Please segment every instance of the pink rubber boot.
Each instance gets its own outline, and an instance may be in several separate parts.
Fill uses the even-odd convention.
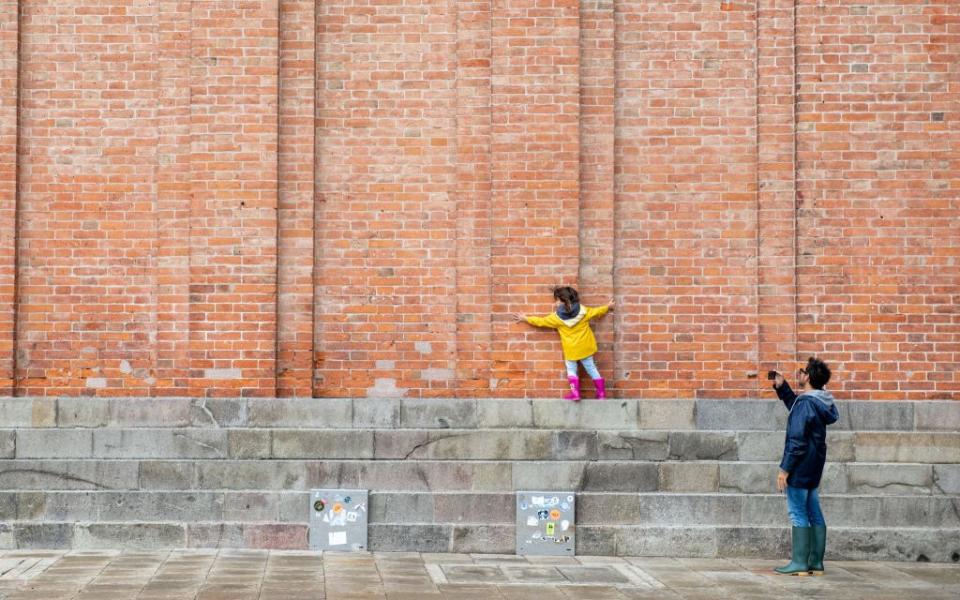
[[[579,402],[581,398],[580,393],[580,387],[579,378],[575,376],[568,376],[568,380],[570,387],[570,392],[569,392],[563,396],[564,399],[576,402]]]
[[[601,400],[606,399],[605,380],[602,378],[598,378],[593,380],[596,390],[596,399]]]

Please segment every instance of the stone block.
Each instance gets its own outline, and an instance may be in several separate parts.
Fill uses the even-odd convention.
[[[65,397],[57,399],[57,426],[64,428],[90,428],[105,427],[109,422],[109,399],[88,397]]]
[[[533,401],[525,399],[480,399],[476,401],[477,421],[479,427],[490,428],[529,428],[534,426],[533,409]]]
[[[669,456],[671,460],[738,460],[738,448],[736,434],[716,432],[697,431],[695,432],[672,432],[669,436]]]
[[[915,429],[919,431],[949,431],[953,432],[960,431],[960,402],[954,401],[923,401],[914,404]]]
[[[933,486],[933,466],[929,465],[898,464],[874,465],[865,465],[853,463],[847,466],[847,489],[850,493],[879,495],[902,494],[931,494]]]
[[[229,398],[198,398],[192,399],[190,407],[191,426],[198,427],[247,427],[247,399]]]
[[[585,526],[578,523],[576,531],[576,543],[575,554],[582,556],[614,556],[618,554],[617,543],[617,528],[604,526]]]
[[[548,431],[522,430],[517,431],[503,430],[449,431],[430,431],[427,443],[418,446],[404,458],[439,460],[544,460],[552,458],[554,453],[554,440],[553,433]]]
[[[856,431],[910,431],[914,429],[914,402],[883,402],[857,401],[837,403],[841,418],[830,428],[845,429]]]
[[[100,492],[96,494],[96,505],[98,509],[98,521],[109,522],[127,521],[142,522],[184,522],[217,521],[224,519],[224,495],[218,492],[178,491],[161,491],[139,492],[128,491],[126,492]]]
[[[774,526],[778,527],[789,526],[790,522],[784,494],[749,494],[741,497],[741,517],[740,524],[749,527],[761,527]],[[839,516],[825,511],[826,520],[833,525],[840,523]]]
[[[858,462],[902,462],[925,463],[946,463],[955,464],[960,463],[960,433],[917,433],[895,432],[855,432],[856,458]]]
[[[950,464],[938,464],[932,466],[933,470],[933,488],[936,493],[945,494],[960,494],[960,465]]]
[[[551,461],[549,462],[517,462],[512,465],[513,479],[512,490],[582,490],[586,462],[569,462]]]
[[[644,525],[670,526],[675,525],[699,525],[705,522],[715,525],[735,525],[741,522],[742,497],[738,495],[719,495],[707,494],[701,495],[643,494],[639,496],[640,516],[636,523]]]
[[[884,522],[881,518],[881,498],[877,497],[840,495],[836,496],[829,496],[821,495],[821,505],[828,524],[850,527],[877,527]],[[785,512],[785,500],[782,505]]]
[[[852,462],[856,460],[856,456],[854,440],[854,434],[851,432],[835,431],[828,428],[827,441],[827,462]]]
[[[77,548],[74,529],[70,523],[21,523],[14,526],[14,535],[16,539],[16,548],[21,549],[66,549]]]
[[[0,421],[5,427],[26,428],[33,426],[33,398],[18,398],[9,397],[5,398],[0,398]]]
[[[191,398],[135,398],[123,397],[109,399],[109,425],[115,427],[129,428],[150,427],[162,428],[179,427],[189,427],[191,423]]]
[[[637,422],[637,402],[628,400],[611,400],[601,402],[585,400],[577,403],[561,400],[540,400],[533,402],[533,417],[535,428],[563,429],[616,430],[634,428]]]
[[[262,489],[305,490],[306,468],[304,463],[299,461],[232,461],[225,460],[196,462],[196,489],[255,490]]]
[[[660,463],[659,468],[659,490],[667,492],[717,492],[719,485],[718,464],[692,462],[688,463],[678,462],[680,463]]]
[[[449,462],[415,463],[378,461],[360,465],[360,487],[364,489],[391,491],[501,491],[509,488],[512,481],[512,470],[508,463],[465,461],[467,462]]]
[[[195,463],[190,461],[144,461],[139,464],[139,487],[144,490],[183,490],[193,488],[195,480]]]
[[[48,428],[57,426],[57,400],[54,398],[46,398],[35,398],[32,403],[31,410],[31,426],[35,428]]]
[[[349,430],[274,430],[272,438],[272,458],[347,459],[372,458],[374,454],[373,431]]]
[[[16,434],[15,430],[0,430],[0,459],[13,459],[16,455]]]
[[[55,492],[47,492],[41,505],[33,503],[29,510],[34,511],[34,518],[45,521],[56,522],[96,521],[100,516],[99,500],[103,493],[88,491],[59,491]]]
[[[696,401],[695,417],[697,430],[721,430],[732,431],[755,430],[767,431],[774,430],[784,431],[788,412],[780,400],[712,400],[702,399]]]
[[[351,429],[353,422],[353,402],[348,398],[269,398],[265,399],[247,399],[247,424],[251,427],[281,427],[338,428]]]
[[[16,450],[16,458],[88,458],[92,456],[93,442],[93,432],[89,430],[33,429],[21,429],[17,431]]]
[[[477,400],[468,398],[404,398],[401,402],[401,425],[405,428],[438,428],[473,429],[477,427]]]
[[[659,461],[666,460],[669,455],[669,432],[635,431],[613,432],[601,431],[597,433],[598,444],[598,459],[603,460],[640,460]]]
[[[244,547],[254,549],[281,550],[307,550],[309,525],[291,524],[266,523],[262,524],[243,524]]]
[[[718,464],[719,484],[719,491],[723,493],[741,493],[745,494],[764,493],[770,493],[776,489],[776,480],[778,469],[778,463],[758,463],[730,462]]]
[[[736,433],[737,455],[735,459],[745,461],[776,461],[778,464],[782,457],[786,432],[757,432],[740,432]]]
[[[46,519],[44,512],[46,508],[46,501],[51,492],[41,491],[24,491],[16,493],[16,519],[21,520],[37,520]]]
[[[238,491],[224,493],[222,502],[223,520],[241,522],[274,522],[279,519],[278,498],[277,494],[273,492]],[[214,519],[196,519],[200,520],[216,520]]]
[[[877,498],[880,504],[879,523],[894,525],[898,528],[909,527],[922,527],[952,529],[960,528],[960,498],[947,496],[934,496],[925,498],[905,496],[888,496]]]
[[[237,459],[265,459],[271,457],[272,445],[272,431],[261,429],[232,429],[227,431],[228,439],[228,450],[230,458]]]
[[[514,526],[498,525],[461,525],[452,527],[452,541],[449,552],[462,553],[509,553],[515,551],[516,547],[515,530]]]
[[[374,458],[379,459],[405,459],[409,457],[421,447],[427,444],[430,439],[430,430],[378,430],[373,432],[374,436]]]
[[[137,462],[34,460],[0,460],[0,487],[8,489],[61,490],[106,489],[135,489],[137,485]]]
[[[633,493],[616,494],[610,493],[582,493],[576,497],[576,523],[578,527],[585,525],[605,526],[618,525],[635,525],[640,517],[640,512],[638,496]]]
[[[278,494],[278,521],[286,523],[305,523],[309,521],[310,507],[310,496],[309,492],[282,492]]]
[[[413,525],[370,524],[368,532],[368,548],[372,551],[383,551],[450,552],[452,543],[452,525],[433,525],[429,524]]]
[[[553,450],[552,455],[555,460],[596,460],[599,454],[597,433],[593,431],[558,431],[553,433]],[[533,456],[528,456],[526,460],[540,458]]]
[[[614,492],[627,492],[656,491],[659,484],[659,470],[656,464],[650,463],[628,462],[617,463],[597,462],[591,462],[586,464],[582,491]]]
[[[244,544],[243,530],[241,523],[187,523],[187,548],[241,548]]]
[[[353,405],[352,424],[355,429],[362,429],[393,428],[400,426],[400,400],[395,398],[355,398],[352,403]]]
[[[159,458],[163,459],[216,458],[222,459],[228,457],[227,434],[226,430],[182,429],[100,429],[93,431],[93,455],[98,458]]]
[[[696,428],[695,415],[696,400],[640,400],[638,406],[639,428],[647,430],[653,429],[668,430],[688,430]]]
[[[434,494],[426,493],[386,492],[374,492],[369,495],[369,523],[378,523],[397,524],[404,523],[430,523],[434,521]]]
[[[785,527],[718,527],[716,531],[719,555],[725,558],[770,557],[789,556],[790,542],[790,529]]]
[[[328,488],[348,488],[353,489],[360,488],[360,474],[361,462],[327,461],[306,461],[305,466],[306,474],[305,489]]]
[[[184,547],[187,541],[185,525],[165,523],[78,523],[75,527],[73,545],[75,549],[149,550],[151,551]]]
[[[867,527],[857,528],[834,529],[828,540],[828,558],[850,560],[883,560],[917,562],[954,562],[953,556],[960,553],[960,532],[954,529],[905,528],[901,529]]]
[[[628,527],[616,529],[616,554],[623,556],[662,556],[668,548],[670,555],[705,558],[713,558],[720,554],[716,527],[666,527]]]
[[[444,493],[434,496],[434,520],[439,523],[456,523],[514,525],[516,521],[515,510],[516,495],[512,493]]]

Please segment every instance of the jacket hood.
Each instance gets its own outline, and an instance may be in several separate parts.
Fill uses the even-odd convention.
[[[563,307],[559,308],[556,312],[557,315],[566,326],[572,327],[582,320],[586,314],[587,310],[578,303],[574,303],[570,311],[568,311]]]
[[[811,399],[811,404],[817,412],[819,416],[825,424],[832,424],[838,420],[839,414],[835,403],[835,399],[829,391],[821,389],[815,389],[804,392],[802,395]]]

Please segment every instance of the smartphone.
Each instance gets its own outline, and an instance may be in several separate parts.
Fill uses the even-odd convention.
[[[778,373],[778,372],[774,370],[770,370],[767,374],[767,379],[770,380],[775,380]]]

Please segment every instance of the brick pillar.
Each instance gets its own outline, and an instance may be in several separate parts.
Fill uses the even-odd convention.
[[[580,263],[579,280],[583,301],[589,305],[603,304],[615,295],[614,274],[615,252],[614,185],[615,93],[615,24],[613,0],[585,0],[581,3],[580,76],[580,234]],[[614,343],[616,313],[592,323],[599,347],[597,363],[602,375],[608,380],[612,389],[616,384],[614,373],[616,347]]]
[[[315,30],[315,0],[280,0],[280,85],[278,250],[277,396],[310,396],[312,392],[314,272],[314,186]]]
[[[457,88],[456,177],[457,219],[457,368],[458,394],[475,395],[489,394],[491,366],[491,278],[490,274],[491,252],[491,6],[490,0],[457,3]]]
[[[492,133],[493,225],[492,278],[495,394],[509,396],[556,396],[565,386],[560,345],[555,331],[535,330],[525,324],[511,324],[507,315],[512,312],[544,314],[552,310],[551,287],[560,284],[576,284],[579,255],[578,231],[579,145],[579,0],[495,0],[492,21],[493,42],[492,93],[493,128]]]
[[[16,288],[17,160],[18,92],[18,51],[19,13],[17,0],[0,0],[0,395],[11,395],[15,392],[14,365],[16,308],[15,300]]]
[[[176,396],[186,393],[190,374],[189,357],[190,277],[190,59],[191,2],[187,0],[162,0],[158,5],[157,76],[158,80],[156,118],[157,133],[156,192],[156,295],[155,395]]]
[[[795,210],[795,79],[794,0],[761,0],[758,6],[757,44],[758,62],[757,74],[758,148],[758,297],[758,384],[760,389],[767,389],[766,371],[776,369],[789,373],[797,356]]]
[[[192,3],[191,121],[191,275],[190,336],[191,383],[193,393],[216,395],[272,396],[275,392],[277,212],[278,23],[277,0],[213,0]]]

